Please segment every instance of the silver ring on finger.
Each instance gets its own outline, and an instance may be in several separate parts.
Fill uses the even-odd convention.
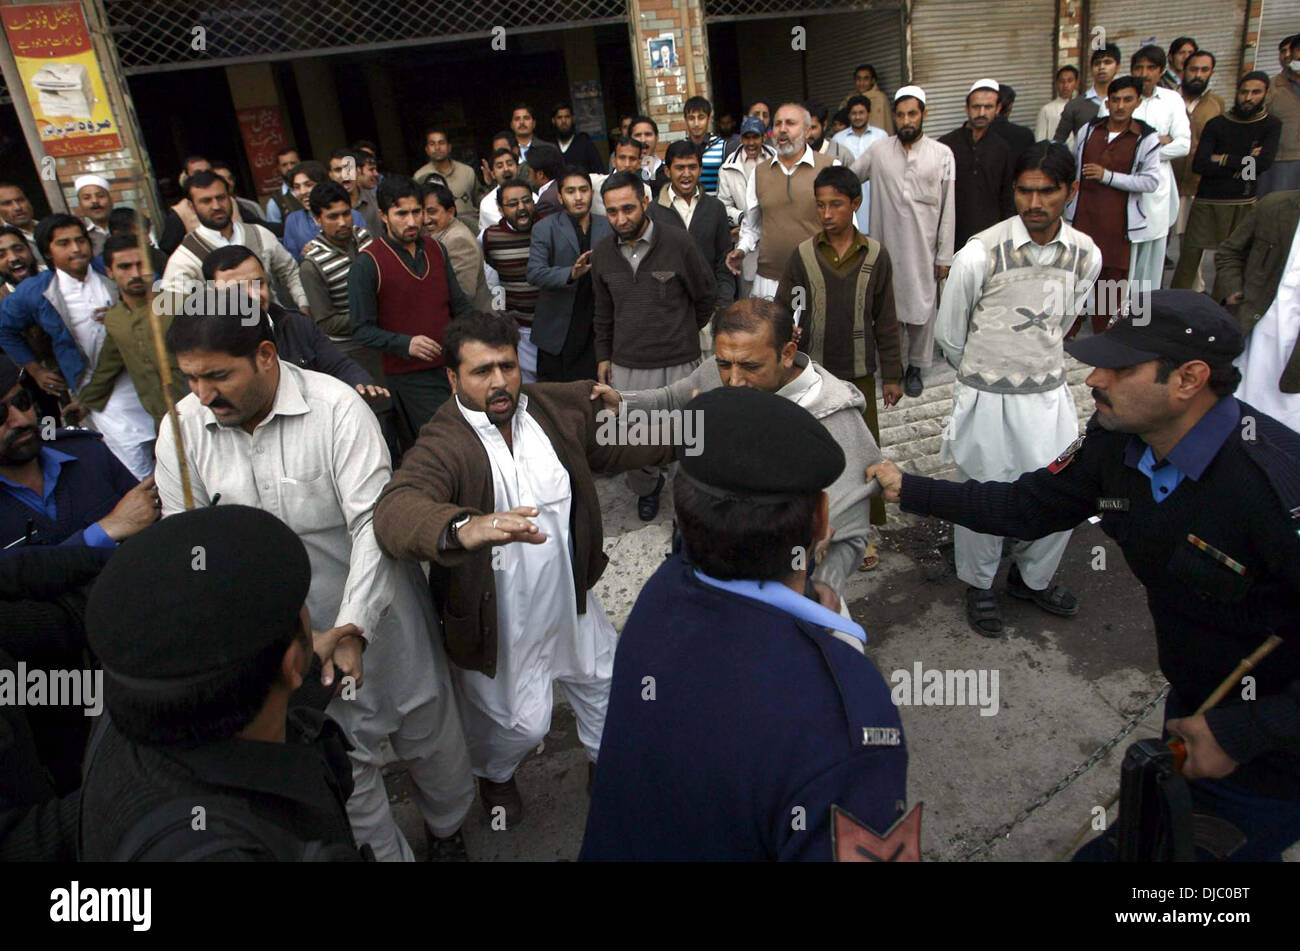
[[[497,528],[499,519],[493,517],[492,522],[492,526],[494,529]]]

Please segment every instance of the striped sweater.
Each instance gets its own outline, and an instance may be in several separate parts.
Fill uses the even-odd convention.
[[[485,263],[497,272],[505,298],[505,309],[516,312],[519,325],[530,328],[539,290],[526,280],[526,270],[530,251],[531,231],[519,232],[503,220],[497,224],[485,230],[481,236]]]

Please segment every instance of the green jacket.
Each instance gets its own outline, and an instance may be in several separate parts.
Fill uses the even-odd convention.
[[[105,313],[104,320],[107,336],[90,380],[79,394],[79,400],[95,411],[103,410],[110,396],[118,374],[125,370],[129,375],[145,410],[159,423],[168,410],[168,402],[164,399],[147,307],[132,311],[121,299]],[[171,356],[172,402],[182,399],[189,391],[175,360]],[[165,314],[161,318],[162,334],[166,334],[171,317]]]
[[[1272,193],[1263,197],[1215,253],[1216,280],[1213,293],[1222,302],[1240,291],[1244,296],[1240,304],[1228,307],[1236,316],[1244,332],[1248,334],[1271,306],[1284,271],[1300,217],[1300,189]],[[1279,382],[1283,393],[1300,393],[1300,342],[1297,342]]]

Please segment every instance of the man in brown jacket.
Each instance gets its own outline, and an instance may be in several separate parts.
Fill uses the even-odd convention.
[[[513,776],[519,763],[550,730],[553,682],[574,708],[580,739],[594,765],[603,728],[616,635],[591,589],[606,566],[601,516],[592,471],[613,472],[672,461],[673,451],[665,433],[643,427],[639,440],[633,427],[614,427],[612,413],[599,421],[589,382],[522,384],[517,352],[518,330],[509,315],[475,312],[452,323],[442,344],[453,395],[425,427],[377,504],[373,526],[381,548],[393,558],[430,562],[429,585],[441,617],[474,773],[480,778],[480,795],[496,830],[516,824],[524,811]]]
[[[1216,277],[1213,292],[1237,319],[1244,333],[1248,334],[1246,353],[1248,368],[1242,372],[1244,377],[1263,377],[1263,360],[1249,367],[1257,330],[1279,296],[1279,287],[1287,273],[1300,222],[1300,189],[1273,193],[1261,199],[1218,250],[1215,257]],[[1268,380],[1268,394],[1273,400],[1266,406],[1257,405],[1261,395],[1256,392],[1250,404],[1291,425],[1274,403],[1281,400],[1291,403],[1300,393],[1300,343],[1296,343],[1278,363],[1282,363],[1280,376],[1272,374]],[[1296,319],[1295,293],[1291,292],[1278,302],[1275,319],[1268,324],[1274,343],[1281,343],[1286,336],[1278,331]]]

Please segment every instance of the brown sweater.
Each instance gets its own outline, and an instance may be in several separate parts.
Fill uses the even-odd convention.
[[[438,540],[450,522],[466,514],[487,514],[496,510],[491,464],[484,446],[452,398],[445,403],[425,426],[376,504],[372,526],[382,551],[397,559],[430,562],[429,586],[441,619],[448,656],[461,668],[495,676],[498,652],[498,616],[490,545],[471,552],[460,549],[439,551]],[[590,399],[592,382],[525,384],[529,413],[545,432],[571,480],[574,592],[578,614],[585,613],[586,594],[602,574],[608,559],[604,553],[601,511],[592,472],[614,473],[673,461],[673,447],[600,445],[597,441],[597,411],[601,404]]]
[[[698,331],[710,321],[716,293],[716,282],[712,265],[699,251],[692,236],[683,229],[659,225],[651,232],[651,246],[634,272],[618,248],[616,233],[601,240],[592,248],[591,273],[594,298],[594,330],[597,361],[611,361],[627,368],[652,369],[685,364],[700,357]]]
[[[814,314],[805,312],[799,350],[808,353],[831,373],[842,380],[851,381],[856,378],[854,363],[854,310],[858,275],[867,251],[868,238],[855,230],[857,237],[842,261],[832,262],[833,251],[823,231],[816,242],[817,258],[826,288],[826,313]],[[868,281],[863,317],[865,347],[864,360],[867,376],[875,372],[877,353],[883,382],[896,383],[902,379],[901,346],[892,282],[892,265],[887,251],[882,246]],[[805,306],[811,306],[812,297],[802,256],[797,250],[791,254],[775,300],[793,311],[794,288],[802,288]],[[825,321],[823,353],[811,353],[812,327],[818,321]]]
[[[755,171],[755,187],[761,216],[761,235],[759,244],[758,275],[779,282],[791,254],[799,243],[819,232],[822,227],[816,210],[813,182],[820,171],[834,163],[834,156],[814,152],[814,166],[799,163],[792,175],[787,176],[776,161],[761,161]]]

